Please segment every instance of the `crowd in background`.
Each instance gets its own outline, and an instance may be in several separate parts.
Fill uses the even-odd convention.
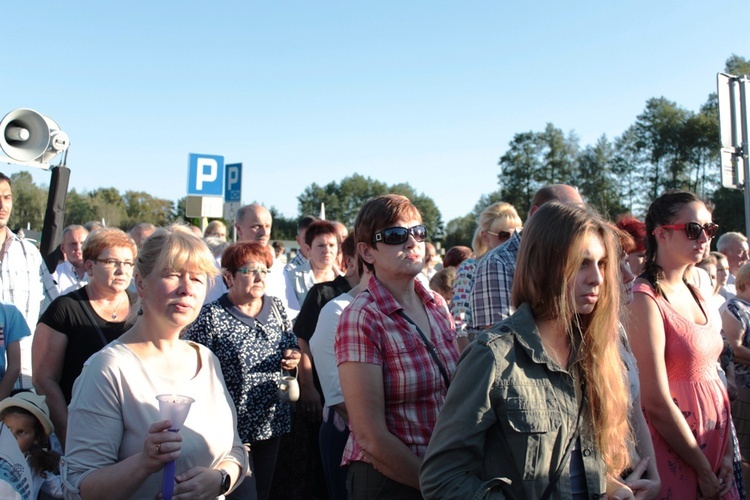
[[[227,241],[228,228],[219,220],[205,227],[136,225],[127,233],[95,223],[65,227],[56,269],[48,269],[36,248],[6,227],[13,203],[11,180],[0,173],[0,314],[3,356],[0,383],[0,418],[15,436],[33,474],[33,497],[152,498],[164,490],[163,477],[175,494],[198,498],[272,499],[417,498],[744,498],[750,453],[750,269],[747,238],[739,233],[720,233],[706,204],[691,192],[667,192],[652,202],[644,221],[628,216],[609,222],[587,206],[576,189],[560,183],[538,190],[524,222],[511,204],[497,201],[481,212],[471,247],[436,248],[417,208],[405,196],[382,195],[365,202],[352,228],[312,216],[300,218],[294,254],[272,238],[271,212],[258,203],[241,207],[234,222],[238,241]],[[161,412],[158,396],[192,403],[183,423]]]

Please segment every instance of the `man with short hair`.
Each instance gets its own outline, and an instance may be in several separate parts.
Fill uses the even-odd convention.
[[[728,270],[729,274],[727,284],[720,290],[720,294],[728,300],[736,295],[735,282],[735,277],[737,272],[742,265],[748,262],[748,240],[746,236],[738,232],[728,232],[721,235],[717,242],[717,250],[726,256],[728,264]]]
[[[143,241],[156,231],[156,225],[146,222],[142,222],[135,225],[129,232],[129,234],[136,244],[139,249]]]
[[[7,225],[12,211],[13,201],[11,179],[0,172],[0,300],[13,304],[20,310],[30,329],[33,333],[40,314],[58,294],[54,281],[37,248],[31,243],[16,236]],[[21,354],[21,375],[17,386],[24,388],[31,388],[31,343],[33,335],[20,340]]]
[[[235,226],[237,230],[238,241],[257,241],[269,247],[272,225],[272,216],[266,208],[256,202],[242,207],[236,212]],[[274,263],[266,276],[266,294],[280,299],[286,309],[288,309],[285,278],[283,270],[274,258]],[[288,310],[288,318],[294,319]],[[273,248],[268,249],[273,256]]]
[[[475,275],[474,285],[470,294],[471,314],[472,324],[468,325],[469,335],[474,335],[507,317],[513,312],[510,299],[515,270],[516,260],[521,241],[522,231],[515,231],[509,240],[487,253],[479,262]],[[565,184],[556,184],[541,188],[534,196],[528,215],[527,220],[533,215],[540,206],[549,201],[584,205],[583,200],[576,188]]]
[[[319,218],[307,215],[301,218],[297,226],[297,232],[295,239],[299,247],[299,249],[292,260],[284,268],[285,273],[288,273],[297,267],[303,265],[307,262],[309,257],[307,248],[305,246],[305,237],[308,227]]]
[[[63,230],[61,250],[66,259],[58,265],[52,276],[56,284],[59,295],[63,295],[71,291],[82,288],[87,282],[87,276],[85,270],[82,249],[84,243],[89,233],[86,228],[80,225],[69,225]]]

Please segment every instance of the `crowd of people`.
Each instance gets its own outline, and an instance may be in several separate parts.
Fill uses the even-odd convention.
[[[94,224],[67,226],[63,232],[60,263],[50,271],[36,248],[7,227],[13,204],[11,180],[0,173],[0,364],[0,419],[15,439],[32,475],[29,484],[18,484],[30,498],[154,498],[170,490],[176,498],[288,499],[599,498],[745,498],[745,477],[750,478],[750,268],[747,237],[735,232],[720,233],[708,206],[692,192],[667,192],[653,201],[643,221],[629,215],[609,222],[587,205],[575,188],[559,183],[537,191],[524,222],[509,203],[495,202],[481,212],[471,246],[443,249],[432,243],[417,206],[401,195],[379,195],[363,204],[352,228],[308,215],[298,221],[296,254],[288,255],[282,242],[271,242],[271,213],[257,202],[239,208],[234,224],[238,241],[227,241],[228,227],[218,220],[204,229],[178,224],[160,228],[143,222],[127,232]],[[166,410],[170,401],[190,409],[180,417]]]

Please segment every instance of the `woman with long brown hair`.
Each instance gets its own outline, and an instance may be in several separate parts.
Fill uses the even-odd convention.
[[[481,334],[464,352],[434,430],[419,477],[424,498],[486,498],[500,493],[513,498],[596,498],[605,493],[631,499],[634,493],[616,478],[628,464],[628,394],[618,347],[618,326],[620,298],[619,245],[606,223],[596,214],[578,206],[549,202],[540,207],[525,226],[512,291],[514,314]]]

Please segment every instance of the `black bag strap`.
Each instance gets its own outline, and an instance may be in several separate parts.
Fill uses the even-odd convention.
[[[450,379],[446,369],[439,357],[434,346],[428,339],[416,323],[406,315],[402,308],[397,311],[405,320],[415,327],[421,338],[438,367],[446,385],[446,389],[449,388],[450,383]]]
[[[585,398],[585,387],[582,383],[581,388],[581,400],[576,421],[576,426],[572,435],[568,442],[561,462],[557,469],[550,477],[550,481],[549,483],[540,497],[540,500],[546,500],[551,497],[553,490],[561,475],[564,469],[567,465],[569,461],[573,443],[579,436],[580,424]]]
[[[108,343],[104,334],[94,317],[90,310],[84,304],[85,300],[80,293],[78,288],[73,292],[77,299],[80,306],[83,310],[92,324],[95,328],[105,348]]]

